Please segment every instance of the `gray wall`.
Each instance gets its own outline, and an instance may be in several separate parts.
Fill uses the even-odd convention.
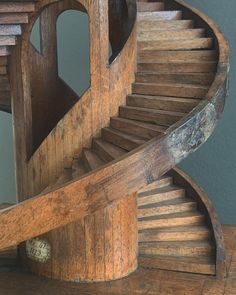
[[[211,197],[223,223],[236,223],[236,180],[233,178],[236,178],[236,136],[235,134],[236,120],[235,112],[236,108],[236,100],[233,95],[236,93],[236,78],[234,74],[236,71],[236,58],[231,54],[231,69],[230,96],[228,99],[224,115],[211,139],[197,152],[184,161],[181,165],[206,191]],[[14,178],[13,165],[12,136],[11,121],[10,116],[0,113],[0,202],[5,201],[10,201],[14,200]],[[197,7],[213,18],[220,26],[222,30],[230,42],[231,52],[236,52],[236,21],[235,14],[236,4],[235,0],[229,0],[225,1],[219,0],[188,0],[189,3]]]

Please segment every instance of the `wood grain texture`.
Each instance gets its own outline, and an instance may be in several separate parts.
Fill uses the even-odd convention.
[[[20,294],[31,295],[33,290],[38,295],[56,294],[61,295],[69,294],[74,295],[78,294],[85,295],[89,294],[94,295],[111,295],[115,294],[119,295],[134,294],[144,294],[151,295],[159,293],[162,295],[170,294],[171,295],[181,295],[185,294],[198,295],[232,295],[236,294],[235,283],[236,243],[235,244],[236,234],[236,227],[228,225],[223,227],[224,235],[228,257],[227,264],[228,274],[226,279],[220,280],[208,275],[197,275],[168,271],[140,269],[126,278],[112,282],[89,284],[85,284],[62,282],[39,277],[20,271],[13,271],[9,268],[1,271],[0,282],[0,290],[2,294],[16,295]],[[11,279],[11,284],[8,283]]]

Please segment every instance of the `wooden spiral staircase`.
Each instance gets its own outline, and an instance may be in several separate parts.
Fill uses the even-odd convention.
[[[119,34],[110,30],[105,41],[94,44],[102,50],[92,49],[91,70],[92,79],[91,86],[79,100],[70,104],[66,113],[58,109],[61,119],[52,118],[55,128],[31,145],[32,135],[39,126],[34,108],[40,112],[36,101],[29,105],[27,84],[31,85],[31,98],[36,100],[43,95],[53,95],[43,83],[44,92],[39,91],[32,80],[37,78],[37,84],[44,81],[37,73],[41,71],[39,55],[31,50],[28,39],[35,18],[45,5],[42,1],[5,1],[0,3],[0,110],[13,113],[16,141],[16,155],[19,204],[0,211],[1,236],[0,248],[5,249],[28,240],[48,242],[53,251],[50,261],[37,261],[37,253],[30,256],[26,245],[21,243],[20,254],[23,264],[28,266],[33,272],[53,278],[82,281],[100,281],[116,279],[133,272],[137,267],[137,257],[139,267],[195,273],[224,277],[226,273],[226,257],[221,226],[209,198],[189,176],[175,166],[205,142],[212,133],[222,111],[227,93],[228,63],[228,44],[215,24],[200,12],[181,1],[166,0],[161,2],[151,1],[137,1],[137,20],[135,26],[135,1],[127,1],[128,13],[126,27],[120,26]],[[111,18],[122,11],[115,2],[110,5],[110,28],[125,21],[121,18]],[[72,8],[79,9],[74,2],[69,0],[62,4],[53,4],[45,14]],[[101,56],[108,48],[108,37],[112,44],[114,55],[109,68]],[[106,1],[98,1],[97,8],[103,17],[108,5]],[[80,1],[90,14],[96,14],[95,9],[86,3],[90,1]],[[97,26],[101,33],[108,26],[104,19]],[[62,95],[72,96],[68,89],[60,84]],[[27,58],[36,63],[37,67],[27,66]],[[27,130],[27,118],[36,123]],[[121,37],[130,28],[129,36]],[[100,71],[94,71],[99,65]],[[55,90],[54,95],[61,95]],[[88,117],[93,121],[90,125]]]

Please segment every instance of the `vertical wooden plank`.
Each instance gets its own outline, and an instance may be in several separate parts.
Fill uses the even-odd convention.
[[[114,278],[114,265],[113,260],[114,254],[114,250],[113,239],[114,241],[113,234],[113,220],[114,208],[111,206],[110,206],[105,209],[104,215],[105,235],[105,280],[110,280]]]

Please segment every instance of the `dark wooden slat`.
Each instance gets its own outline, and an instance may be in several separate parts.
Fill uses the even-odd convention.
[[[170,83],[179,84],[194,84],[206,86],[210,86],[214,79],[215,74],[213,73],[162,73],[142,72],[138,72],[140,73],[136,73],[136,77],[135,81],[137,82],[144,83],[161,83],[172,84]]]
[[[201,241],[186,241],[185,243],[179,242],[161,242],[139,243],[139,250],[140,254],[153,255],[165,255],[186,256],[191,256],[212,255],[214,252],[214,247],[213,243],[209,242]]]
[[[139,260],[140,267],[141,266],[147,268],[156,268],[160,269],[185,272],[194,273],[213,275],[215,275],[215,267],[214,258],[209,258],[205,257],[201,259],[200,257],[195,258],[193,257],[159,256],[147,255],[140,255]]]
[[[104,141],[103,141],[100,139],[94,139],[92,144],[93,150],[103,161],[108,162],[109,162],[120,157],[126,153],[126,151],[108,142]]]
[[[138,72],[148,72],[167,73],[205,73],[214,72],[216,71],[217,63],[215,62],[211,62],[203,61],[205,62],[200,62],[196,61],[198,62],[172,62],[164,63],[166,62],[158,63],[159,62],[151,63],[139,63],[138,66]]]
[[[164,40],[161,42],[157,41],[145,42],[147,41],[142,42],[138,42],[138,50],[174,50],[174,51],[178,50],[207,49],[211,49],[213,45],[213,39],[211,38],[195,38],[197,39],[175,40]]]
[[[127,98],[127,106],[132,106],[136,107],[147,108],[163,110],[177,112],[181,112],[186,113],[190,111],[199,104],[200,100],[196,99],[191,99],[172,97],[157,96],[139,95],[129,95]]]
[[[192,39],[204,37],[205,31],[204,29],[188,29],[184,30],[152,30],[148,32],[139,32],[137,38],[138,36],[138,42],[151,42],[156,41],[171,40]]]
[[[204,98],[206,95],[209,89],[209,87],[201,86],[202,85],[181,84],[164,84],[144,83],[134,83],[133,86],[133,93],[138,94],[154,95],[161,96],[181,97],[186,98]]]
[[[143,218],[139,219],[138,225],[138,229],[140,230],[156,228],[160,228],[174,226],[198,225],[202,225],[205,220],[205,219],[204,215],[196,211],[192,211],[194,212],[185,213],[181,213],[169,214],[163,216]]]
[[[136,136],[130,135],[111,128],[103,128],[102,131],[102,136],[103,140],[107,141],[115,145],[128,151],[130,151],[141,145],[145,143],[145,140]]]
[[[172,51],[166,50],[167,51],[153,50],[139,50],[138,54],[138,58],[139,62],[181,62],[179,61],[185,62],[186,60],[190,62],[193,61],[216,61],[217,59],[217,52],[214,50],[186,50],[178,51],[170,50]]]
[[[164,133],[166,129],[165,127],[161,126],[156,126],[158,125],[144,123],[139,121],[131,120],[119,117],[113,117],[112,119],[111,117],[111,122],[110,126],[114,129],[133,135],[138,136],[145,139],[150,139]]]
[[[138,2],[137,4],[137,8],[139,12],[152,11],[157,11],[164,10],[164,3],[162,2],[151,2],[147,3],[143,2]]]
[[[88,149],[84,149],[83,152],[83,156],[85,167],[90,171],[98,168],[105,164],[95,153]]]
[[[28,15],[25,13],[13,13],[15,14],[7,13],[4,13],[0,14],[0,24],[21,24],[28,23]]]
[[[26,2],[20,2],[2,3],[1,1],[0,6],[0,13],[10,13],[29,12],[33,12],[35,10],[35,6],[34,3]]]
[[[153,109],[143,108],[125,106],[121,106],[120,109],[120,116],[124,118],[135,120],[163,125],[169,126],[175,123],[186,115],[184,113],[167,111]]]
[[[209,239],[213,236],[210,230],[206,225],[198,226],[193,226],[189,225],[191,226],[175,226],[171,227],[139,231],[139,241],[142,242],[164,241],[174,241],[203,240]]]

